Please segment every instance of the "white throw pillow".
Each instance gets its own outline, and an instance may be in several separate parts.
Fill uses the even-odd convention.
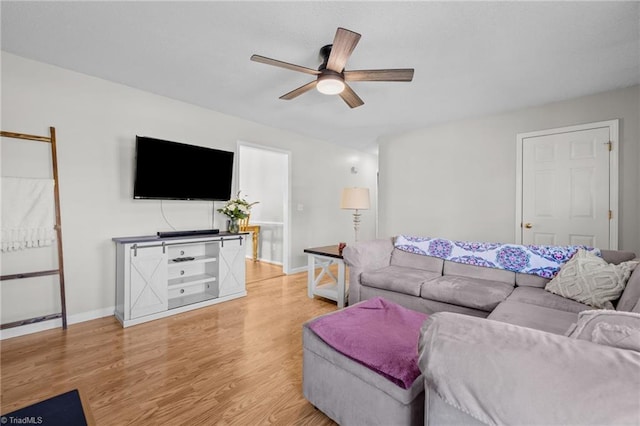
[[[579,314],[578,322],[571,327],[567,333],[567,337],[590,341],[594,343],[625,349],[632,350],[640,352],[640,314],[638,313],[608,310],[590,310],[584,311]]]
[[[632,272],[637,265],[638,261],[627,261],[617,265],[608,263],[603,259],[588,251],[580,249],[569,261],[563,265],[557,275],[546,285],[545,290],[558,295],[598,308],[614,309],[611,300],[617,300],[621,295]]]

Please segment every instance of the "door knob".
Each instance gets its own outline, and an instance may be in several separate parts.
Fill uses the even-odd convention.
[[[533,227],[534,226],[530,223],[527,223],[523,226],[528,229],[529,229]]]

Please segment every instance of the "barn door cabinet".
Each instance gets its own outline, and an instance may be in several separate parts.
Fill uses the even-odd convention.
[[[221,233],[209,236],[161,238],[156,236],[113,238],[116,245],[116,301],[115,316],[125,327],[246,296],[245,273],[245,245],[246,233],[236,234]]]

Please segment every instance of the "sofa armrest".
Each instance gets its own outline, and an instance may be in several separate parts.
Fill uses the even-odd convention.
[[[628,311],[640,313],[640,264],[633,271],[626,284],[621,296],[616,305],[616,310],[624,311]],[[640,258],[635,258],[634,261],[640,261]]]
[[[360,294],[360,276],[363,272],[375,270],[389,265],[394,247],[392,239],[380,239],[360,242],[347,246],[343,251],[343,258],[346,264],[349,268],[349,306],[361,301]]]
[[[425,377],[425,385],[447,404],[486,424],[640,424],[640,353],[601,345],[500,322],[451,313],[436,313],[423,324],[419,346],[419,366]]]

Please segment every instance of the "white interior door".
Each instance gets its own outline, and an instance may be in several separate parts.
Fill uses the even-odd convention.
[[[612,148],[617,148],[617,120],[616,129],[602,123],[519,135],[521,159],[521,213],[517,221],[517,231],[523,244],[557,245],[584,245],[606,249],[617,248],[617,232],[612,220],[617,207],[617,153],[614,162]]]

